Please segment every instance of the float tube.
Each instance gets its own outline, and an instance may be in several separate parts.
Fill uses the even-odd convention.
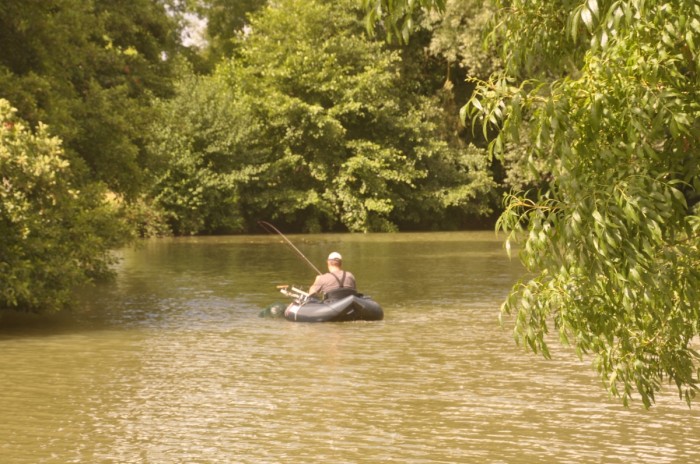
[[[280,290],[283,294],[293,297],[294,301],[286,307],[283,313],[284,318],[293,322],[335,322],[358,321],[378,321],[383,319],[383,310],[379,304],[369,296],[362,295],[351,289],[347,288],[338,289],[329,294],[325,300],[321,300],[311,297],[306,293],[296,288],[287,286],[281,286]],[[264,315],[267,310],[263,310],[260,317],[283,315],[278,307]]]

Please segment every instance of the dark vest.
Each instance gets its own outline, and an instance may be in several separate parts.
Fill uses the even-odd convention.
[[[343,271],[342,278],[341,280],[338,276],[333,273],[331,273],[338,283],[340,288],[334,289],[329,291],[325,293],[325,300],[338,300],[344,298],[348,296],[357,294],[356,290],[350,287],[344,287],[344,284],[346,276],[346,271]]]

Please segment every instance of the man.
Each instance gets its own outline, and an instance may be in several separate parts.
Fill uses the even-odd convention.
[[[333,252],[328,256],[327,263],[329,272],[318,276],[309,290],[309,294],[312,295],[321,292],[325,294],[326,299],[339,299],[352,294],[356,294],[356,283],[354,275],[350,272],[342,269],[342,256],[337,252]]]

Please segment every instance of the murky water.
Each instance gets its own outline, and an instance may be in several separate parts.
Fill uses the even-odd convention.
[[[494,233],[442,233],[432,234],[291,236],[292,241],[321,268],[328,252],[338,250],[346,257],[346,267],[356,274],[361,292],[371,295],[385,307],[385,321],[329,324],[295,324],[284,320],[258,318],[258,311],[272,302],[286,300],[274,288],[280,284],[310,285],[315,273],[273,236],[154,240],[135,250],[125,250],[116,282],[86,291],[79,297],[78,314],[41,319],[6,317],[0,321],[0,463],[461,463],[686,463],[700,460],[700,416],[695,409],[689,410],[670,387],[649,412],[637,404],[626,410],[601,389],[588,362],[581,362],[564,349],[554,349],[554,359],[547,362],[514,346],[509,328],[498,326],[498,306],[522,271],[517,263],[509,261]]]

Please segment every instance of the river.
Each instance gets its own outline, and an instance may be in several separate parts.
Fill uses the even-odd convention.
[[[151,240],[122,251],[115,281],[78,292],[74,312],[46,317],[4,316],[0,323],[0,462],[5,463],[443,463],[683,463],[700,461],[700,414],[680,400],[673,387],[667,387],[649,411],[637,400],[627,409],[603,390],[588,360],[578,360],[568,349],[555,345],[548,361],[515,346],[508,319],[499,325],[499,307],[513,283],[524,275],[521,266],[507,257],[501,241],[493,232],[291,235],[292,242],[320,268],[330,251],[341,251],[361,290],[383,305],[386,318],[380,322],[304,324],[257,317],[263,306],[286,299],[274,287],[283,284],[310,285],[316,273],[274,235]]]

